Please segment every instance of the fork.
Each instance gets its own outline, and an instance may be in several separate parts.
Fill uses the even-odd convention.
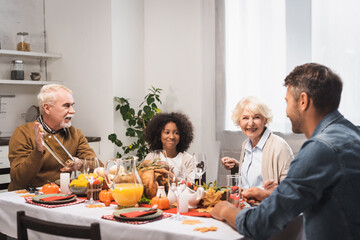
[[[154,204],[150,209],[142,210],[140,211],[143,212],[149,212],[157,210],[158,205],[156,204]]]

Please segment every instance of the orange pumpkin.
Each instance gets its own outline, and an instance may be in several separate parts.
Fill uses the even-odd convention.
[[[156,197],[156,196],[151,199],[151,205],[157,204],[159,206],[156,208],[161,209],[168,209],[169,207],[169,199],[166,197]]]
[[[42,187],[42,190],[43,194],[54,194],[59,193],[59,186],[57,184],[53,183],[46,183],[48,184],[44,184]]]
[[[104,203],[105,203],[106,206],[109,206],[111,202],[112,201],[114,200],[112,194],[113,193],[109,190],[102,190],[101,192],[100,190],[99,196],[99,200]]]

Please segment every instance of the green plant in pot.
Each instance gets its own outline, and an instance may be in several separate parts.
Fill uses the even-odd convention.
[[[162,112],[158,107],[159,104],[162,104],[160,96],[162,89],[153,87],[149,91],[149,93],[144,97],[144,101],[139,105],[139,109],[136,113],[135,109],[130,106],[129,100],[121,97],[116,97],[114,98],[117,103],[115,111],[119,111],[121,115],[123,120],[127,123],[128,126],[125,133],[126,137],[135,138],[135,140],[129,145],[123,145],[122,141],[118,139],[115,133],[109,134],[108,139],[114,144],[122,149],[122,153],[117,152],[117,156],[118,158],[122,156],[131,152],[136,151],[136,156],[138,156],[140,161],[149,153],[149,149],[145,141],[144,134],[145,129],[148,123],[156,114]]]

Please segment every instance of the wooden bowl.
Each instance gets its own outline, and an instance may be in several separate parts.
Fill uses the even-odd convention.
[[[40,73],[36,72],[32,72],[30,76],[33,81],[39,81],[41,77]]]

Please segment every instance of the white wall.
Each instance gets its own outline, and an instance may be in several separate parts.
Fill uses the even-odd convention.
[[[141,0],[105,1],[86,0],[70,1],[61,1],[47,0],[46,5],[46,28],[48,32],[48,48],[53,52],[61,52],[64,57],[48,66],[51,74],[74,91],[76,115],[73,125],[83,130],[86,135],[101,136],[101,158],[106,159],[114,156],[114,145],[107,140],[107,135],[115,131],[123,141],[125,127],[118,112],[114,116],[113,95],[129,98],[133,106],[138,106],[151,86],[162,88],[163,111],[178,111],[188,114],[195,127],[195,139],[188,152],[205,152],[209,159],[208,179],[212,181],[217,177],[218,146],[215,140],[214,85],[215,70],[214,65],[214,1],[202,0],[157,0],[145,1]]]
[[[43,0],[37,0],[25,1],[17,0],[0,0],[0,39],[1,49],[8,50],[16,50],[17,40],[17,32],[29,32],[30,47],[31,51],[40,52],[44,52],[44,38],[43,31],[44,27],[43,14]],[[32,105],[37,105],[36,95],[39,91],[41,86],[28,86],[0,84],[0,99],[0,104],[2,108],[0,112],[0,137],[11,136],[15,128],[20,125],[25,123],[25,115],[28,109]],[[42,76],[41,80],[45,80],[45,74],[44,67],[40,65],[40,61],[36,59],[8,56],[0,56],[0,79],[10,79],[11,65],[11,61],[15,59],[19,59],[23,60],[25,80],[30,80],[30,72],[40,72]],[[11,95],[16,97],[6,98],[1,98],[4,95]]]
[[[206,152],[209,162],[209,167],[207,175],[208,180],[212,181],[216,178],[218,155],[219,157],[218,146],[215,140],[215,82],[215,28],[214,17],[215,12],[214,1],[202,0],[154,0],[144,1],[145,43],[145,89],[153,85],[163,89],[163,102],[162,111],[177,111],[185,113],[189,116],[194,125],[195,131],[195,139],[188,152]]]
[[[76,115],[73,121],[74,126],[81,129],[86,136],[100,136],[102,140],[100,147],[101,150],[100,159],[105,160],[114,156],[113,144],[108,141],[106,136],[113,131],[113,113],[112,54],[111,9],[111,1],[81,0],[74,1],[70,0],[59,1],[53,0],[45,0],[46,10],[46,27],[48,38],[48,51],[62,53],[62,59],[52,62],[49,66],[50,77],[54,80],[61,81],[72,90],[74,94]]]
[[[112,47],[113,61],[112,65],[113,77],[113,96],[123,97],[128,99],[132,107],[137,111],[139,105],[145,96],[144,85],[144,0],[112,0]],[[125,139],[126,126],[118,110],[114,116],[114,131],[119,139],[126,145],[132,143],[134,139],[129,138]],[[120,150],[115,146],[116,151]]]

